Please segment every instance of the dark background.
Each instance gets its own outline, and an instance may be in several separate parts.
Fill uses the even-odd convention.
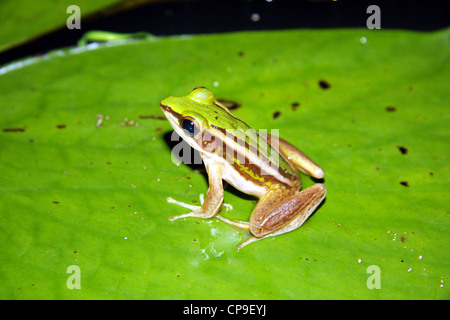
[[[84,33],[91,30],[101,30],[128,33],[143,31],[160,36],[183,34],[216,33],[246,30],[259,30],[305,28],[366,28],[366,21],[370,14],[366,13],[367,7],[374,4],[379,6],[381,11],[381,29],[405,29],[421,31],[431,31],[449,27],[450,13],[447,9],[449,1],[405,1],[387,0],[383,1],[307,0],[209,0],[199,1],[166,2],[144,4],[124,10],[123,6],[117,5],[88,16],[84,16],[82,7],[81,30],[69,30],[63,25],[60,29],[0,54],[0,65],[22,58],[45,53],[50,50],[63,47],[74,46]],[[259,21],[252,21],[251,16],[255,13],[259,15]]]

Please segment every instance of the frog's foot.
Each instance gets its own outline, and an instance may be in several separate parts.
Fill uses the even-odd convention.
[[[167,202],[175,204],[184,208],[186,208],[192,210],[192,212],[180,215],[170,217],[169,220],[170,221],[174,221],[178,219],[189,217],[195,217],[200,210],[201,208],[201,206],[199,206],[193,205],[178,201],[170,197],[166,198]]]
[[[194,211],[200,208],[201,206],[192,205],[179,201],[176,200],[170,197],[166,198],[167,202],[172,203],[177,205]]]
[[[230,204],[226,203],[222,203],[222,208],[224,208],[227,210],[225,211],[233,210],[233,206]],[[199,199],[202,206],[204,202],[204,194],[199,194]]]
[[[224,222],[235,227],[248,230],[249,228],[249,223],[247,222],[235,220],[230,220],[219,215],[217,215],[215,216]]]
[[[167,202],[175,204],[184,208],[186,208],[191,210],[193,211],[185,214],[174,216],[169,218],[169,221],[174,221],[178,219],[189,217],[202,217],[201,210],[202,206],[199,206],[193,205],[178,201],[168,196],[167,201]],[[223,203],[222,206],[226,208],[226,211],[231,210],[234,208],[229,204]],[[200,204],[203,205],[204,201],[204,194],[200,194],[199,196]]]
[[[269,236],[258,238],[252,236],[246,240],[236,247],[236,250],[239,251],[244,247],[251,243],[264,239],[268,237],[270,237]]]
[[[219,215],[215,216],[224,222],[235,227],[249,231],[250,227],[250,226],[249,222],[240,221],[236,220],[230,220]],[[253,236],[252,236],[250,232],[247,233],[251,236],[250,237],[238,246],[236,248],[238,252],[241,249],[245,246],[249,244],[265,238],[267,237],[257,238]]]

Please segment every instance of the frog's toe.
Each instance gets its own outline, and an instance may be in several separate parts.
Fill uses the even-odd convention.
[[[190,212],[190,213],[180,215],[169,217],[168,221],[173,221],[184,218],[189,217],[193,217],[194,215],[195,217],[194,212]]]
[[[179,201],[176,200],[170,197],[166,198],[167,202],[172,203],[185,208],[189,209],[193,211],[197,210],[201,207],[189,204]]]

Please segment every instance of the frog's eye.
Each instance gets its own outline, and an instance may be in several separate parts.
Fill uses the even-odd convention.
[[[193,118],[189,117],[186,117],[182,119],[181,123],[182,129],[184,129],[191,137],[197,135],[197,134],[200,130],[198,124]]]

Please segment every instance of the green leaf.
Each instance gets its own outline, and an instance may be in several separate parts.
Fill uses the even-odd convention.
[[[66,0],[40,1],[18,0],[2,0],[0,3],[0,21],[2,21],[2,28],[0,28],[0,52],[22,43],[40,36],[50,31],[66,26],[66,21],[73,14],[73,10],[67,13],[68,6],[76,4],[80,9],[82,19],[92,13],[120,1],[116,0],[98,0],[94,1],[84,0],[79,0],[75,2]]]
[[[116,46],[103,45],[57,51],[38,59],[25,60],[0,69],[0,169],[2,180],[0,191],[0,299],[141,299],[449,299],[448,184],[448,155],[449,30],[429,33],[365,30],[298,30],[158,38]],[[239,252],[235,250],[246,234],[217,220],[188,219],[169,222],[168,217],[187,210],[165,202],[168,195],[183,202],[194,202],[208,187],[204,173],[184,164],[176,167],[171,160],[171,127],[162,117],[158,102],[169,95],[185,95],[198,85],[212,89],[216,97],[239,104],[233,113],[255,128],[279,129],[280,136],[295,144],[326,170],[327,200],[299,230],[251,244]],[[235,208],[222,214],[231,219],[248,220],[255,200],[227,186],[224,200]],[[73,264],[80,268],[81,289],[69,289],[67,268]],[[379,266],[380,289],[368,289],[375,274],[369,266]],[[304,188],[315,182],[303,176]]]

